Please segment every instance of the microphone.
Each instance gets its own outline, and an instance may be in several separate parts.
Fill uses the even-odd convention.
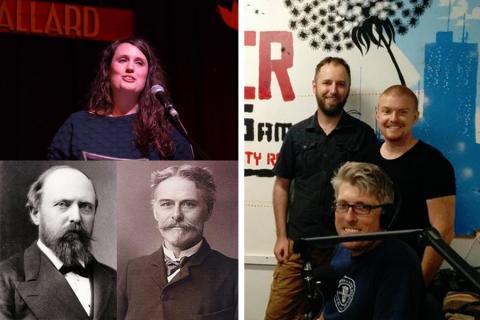
[[[163,86],[158,84],[152,86],[150,91],[161,103],[163,105],[173,124],[181,133],[183,136],[188,137],[187,131],[180,120],[179,114],[178,113],[173,106],[173,104],[169,98]]]
[[[396,238],[410,239],[415,238],[420,241],[431,247],[441,256],[459,273],[467,280],[474,290],[480,292],[480,274],[470,265],[453,249],[442,239],[439,232],[434,227],[423,229],[413,229],[383,232],[363,233],[349,235],[303,238],[295,240],[294,244],[293,251],[302,255],[314,247],[329,247],[338,243],[354,241],[377,240],[382,240]]]
[[[306,262],[302,274],[305,286],[305,296],[306,300],[305,307],[305,319],[310,320],[317,319],[319,315],[322,311],[326,302],[334,297],[337,291],[338,282],[340,277],[330,265],[323,265],[312,270],[310,262]]]
[[[173,104],[169,98],[163,86],[162,86],[158,84],[152,86],[150,91],[161,103],[164,107],[168,114],[176,120],[179,116],[178,112],[174,109]]]
[[[338,282],[340,280],[340,276],[336,272],[331,266],[322,266],[315,268],[312,272],[314,282],[318,285],[322,292],[325,300],[332,298],[335,294],[337,290]]]

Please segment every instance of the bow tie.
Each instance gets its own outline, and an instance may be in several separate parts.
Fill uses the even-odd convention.
[[[182,267],[187,261],[188,257],[185,256],[183,257],[179,260],[173,260],[167,256],[166,257],[166,254],[164,258],[167,269],[167,276],[169,276]]]
[[[76,264],[69,266],[63,265],[59,270],[63,275],[68,274],[66,273],[72,272],[84,277],[88,278],[89,276],[89,270],[86,268],[85,268],[78,264]]]

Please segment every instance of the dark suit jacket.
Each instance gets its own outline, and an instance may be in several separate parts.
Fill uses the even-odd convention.
[[[63,275],[57,270],[53,264],[40,250],[35,242],[22,253],[17,254],[0,263],[0,319],[60,319],[93,319],[97,320],[116,319],[116,271],[94,260],[92,269],[91,284],[93,288],[93,317],[89,317]]]
[[[237,319],[237,307],[238,261],[211,249],[205,239],[200,250],[190,258],[180,271],[171,281],[167,282],[166,270],[162,248],[150,255],[131,260],[127,266],[125,288],[123,295],[124,299],[123,303],[127,305],[126,320],[145,320],[149,319],[164,320],[186,320],[190,319],[227,320]],[[123,312],[119,310],[119,318]]]

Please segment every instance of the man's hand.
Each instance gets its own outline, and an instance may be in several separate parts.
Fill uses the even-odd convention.
[[[275,220],[276,230],[276,234],[277,238],[274,249],[274,253],[277,260],[280,263],[286,262],[286,261],[290,254],[289,249],[289,240],[287,234],[287,213],[289,193],[290,180],[280,177],[276,177],[274,182],[273,195],[273,205]]]
[[[277,238],[274,249],[274,253],[277,260],[280,263],[286,262],[290,254],[289,251],[289,242],[288,238],[284,237],[280,238]]]

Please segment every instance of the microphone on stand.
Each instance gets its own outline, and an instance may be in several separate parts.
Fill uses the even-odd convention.
[[[470,265],[453,249],[442,239],[440,233],[434,227],[423,229],[418,229],[400,230],[383,232],[361,233],[349,235],[302,238],[295,240],[293,248],[293,252],[300,253],[305,260],[310,260],[309,253],[313,247],[330,247],[343,242],[374,240],[382,240],[394,238],[407,239],[416,239],[431,247],[441,256],[442,256],[449,265],[465,278],[473,291],[480,294],[480,274],[475,268]]]
[[[189,142],[196,160],[204,160],[210,158],[200,147],[194,140],[190,138],[187,131],[181,122],[179,114],[173,106],[173,104],[170,99],[163,86],[158,84],[151,87],[150,91],[159,101],[164,107],[166,112],[166,115],[171,124],[175,127],[182,136]]]
[[[327,265],[321,266],[313,269],[310,261],[306,261],[302,272],[302,276],[305,287],[305,309],[304,320],[316,320],[323,310],[326,301],[333,298],[337,290],[338,283],[340,277],[331,266]]]
[[[163,86],[158,84],[151,87],[151,92],[160,102],[164,107],[166,111],[167,115],[173,123],[174,125],[180,132],[183,136],[188,137],[188,134],[180,119],[179,115],[177,111],[173,106],[173,104],[167,94]]]
[[[334,269],[328,265],[324,265],[326,266],[321,266],[313,269],[312,273],[313,279],[317,285],[319,285],[322,291],[325,300],[331,299],[335,294],[337,290],[338,282],[340,279],[340,277]]]

